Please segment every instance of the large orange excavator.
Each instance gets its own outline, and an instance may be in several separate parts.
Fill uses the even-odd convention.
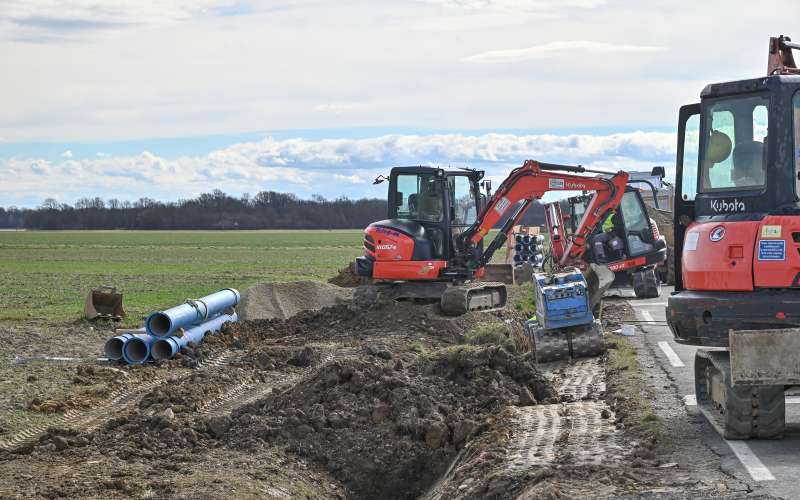
[[[681,107],[679,114],[674,213],[675,247],[675,292],[667,299],[667,320],[677,342],[716,349],[697,349],[694,362],[695,389],[698,408],[726,439],[781,438],[785,428],[785,387],[800,384],[800,193],[800,70],[791,51],[800,49],[800,44],[782,35],[769,40],[767,76],[707,85],[700,95],[700,102]]]
[[[364,233],[364,254],[355,260],[356,275],[372,278],[373,285],[361,287],[358,292],[364,299],[373,300],[377,298],[439,300],[444,314],[459,315],[471,311],[495,310],[505,306],[507,295],[504,283],[481,281],[494,252],[502,247],[511,231],[534,201],[551,191],[593,192],[576,230],[566,234],[561,217],[548,217],[550,235],[554,242],[549,256],[554,267],[575,266],[586,272],[590,268],[605,276],[594,281],[587,276],[591,290],[602,288],[613,282],[613,272],[607,268],[630,260],[629,246],[614,235],[598,234],[596,229],[611,214],[627,235],[626,224],[635,218],[616,213],[626,193],[629,174],[623,171],[611,175],[579,166],[558,165],[529,160],[511,172],[493,195],[490,181],[482,181],[485,172],[471,169],[446,170],[433,167],[395,167],[388,178],[379,175],[376,184],[388,179],[388,219],[369,224]],[[630,237],[638,239],[646,250],[650,265],[663,261],[666,256],[666,245],[649,219],[637,194],[638,209],[647,223],[646,231],[631,230]],[[584,259],[588,245],[598,243],[605,248],[605,262],[590,262]],[[484,238],[505,217],[505,221],[492,241],[484,249]],[[603,174],[591,177],[576,174],[588,172]],[[632,265],[644,265],[637,256]]]

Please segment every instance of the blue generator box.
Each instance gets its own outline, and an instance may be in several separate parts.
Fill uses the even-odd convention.
[[[550,274],[542,273],[534,273],[533,277],[536,297],[537,319],[543,329],[553,329],[590,324],[594,319],[589,306],[588,288],[587,283],[581,271],[573,268],[557,273]]]

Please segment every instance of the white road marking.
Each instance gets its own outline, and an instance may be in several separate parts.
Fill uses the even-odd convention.
[[[666,341],[659,341],[658,344],[660,348],[667,358],[673,367],[684,367],[685,365],[679,357]]]
[[[651,315],[649,311],[645,310],[643,310],[639,312],[641,313],[641,314],[644,319],[649,322],[653,322],[654,320],[653,316]]]
[[[753,452],[746,442],[742,441],[727,441],[728,445],[751,476],[754,481],[774,481],[775,477],[770,471]]]
[[[646,307],[653,306],[666,306],[667,304],[667,302],[645,302],[641,303],[641,305]]]
[[[786,396],[785,399],[785,404],[800,404],[800,396]]]

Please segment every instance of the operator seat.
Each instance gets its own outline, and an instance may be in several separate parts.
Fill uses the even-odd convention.
[[[759,141],[746,141],[737,143],[734,148],[732,158],[733,162],[732,179],[735,185],[744,187],[753,186],[759,186],[764,184],[765,174],[765,165],[764,156],[765,152],[764,143]]]

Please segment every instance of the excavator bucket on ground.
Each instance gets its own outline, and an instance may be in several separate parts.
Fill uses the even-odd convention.
[[[612,285],[614,281],[615,275],[607,266],[599,264],[590,264],[590,267],[584,273],[584,277],[587,283],[590,310],[597,316],[599,312],[600,304],[604,295]]]
[[[116,288],[107,286],[94,288],[88,293],[85,302],[84,313],[87,319],[91,320],[102,319],[110,319],[116,321],[121,320],[126,314],[123,307],[123,294],[117,292]]]

